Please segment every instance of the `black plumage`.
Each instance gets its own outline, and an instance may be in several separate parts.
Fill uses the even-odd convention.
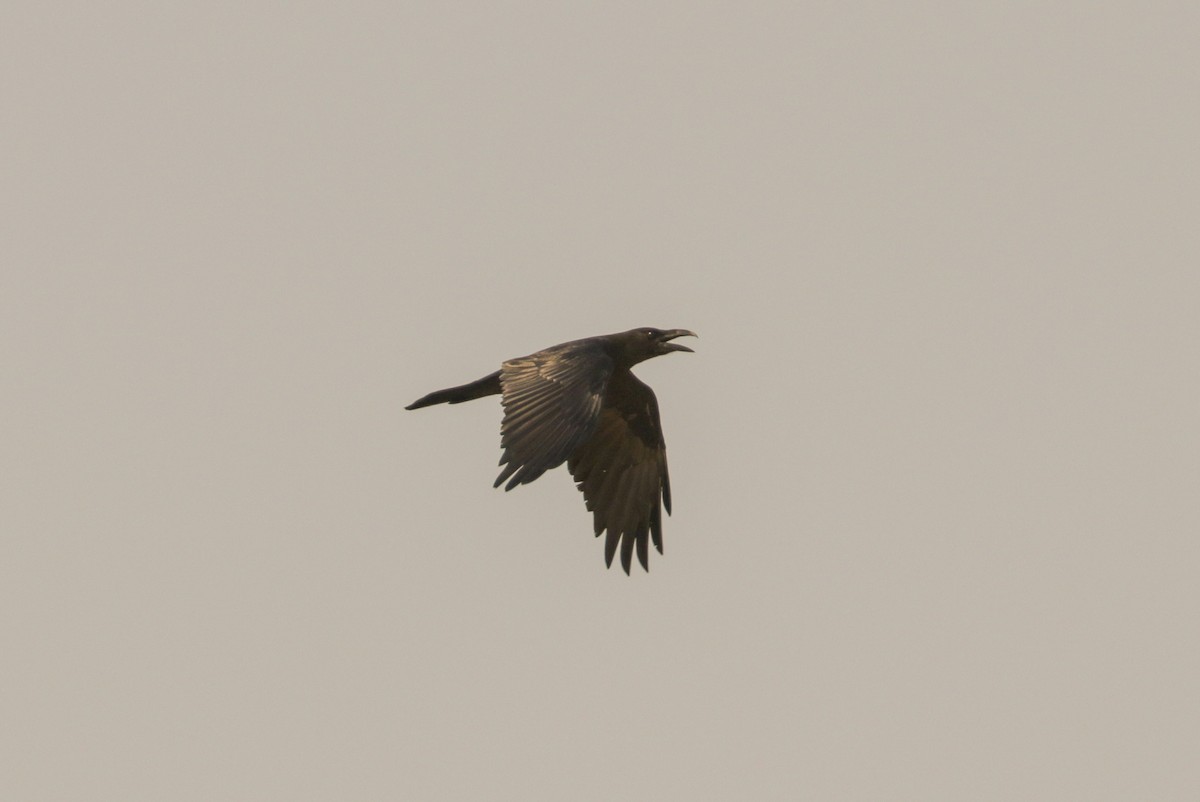
[[[411,410],[442,403],[453,404],[501,393],[503,406],[501,471],[494,484],[509,489],[532,481],[565,461],[593,516],[595,535],[606,532],[605,559],[609,567],[619,546],[623,569],[629,574],[634,550],[647,572],[650,541],[662,553],[662,509],[672,510],[665,444],[655,392],[632,374],[631,367],[647,359],[675,351],[692,350],[671,340],[696,334],[686,330],[642,328],[616,334],[572,341],[503,363],[501,369],[472,383],[431,393],[405,408]]]

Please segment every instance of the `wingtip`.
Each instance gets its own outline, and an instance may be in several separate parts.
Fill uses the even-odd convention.
[[[622,538],[621,551],[621,563],[627,575],[631,574],[632,559],[635,543],[635,538],[633,533],[625,533]]]
[[[649,561],[648,554],[649,538],[647,528],[643,526],[636,534],[636,548],[638,561],[646,572],[649,573]]]
[[[606,538],[605,551],[605,557],[606,565],[610,570],[616,552],[616,548],[618,543],[618,539],[612,531],[609,531]]]

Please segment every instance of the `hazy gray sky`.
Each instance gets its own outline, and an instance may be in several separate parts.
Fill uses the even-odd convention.
[[[1,14],[0,345],[3,354],[0,797],[16,800],[325,800],[439,799],[1190,800],[1200,798],[1200,519],[1199,328],[1200,218],[1199,10],[1193,4],[238,3],[9,4]],[[697,330],[696,352],[656,360],[638,369],[660,396],[676,506],[650,574],[607,571],[581,498],[562,469],[508,494],[490,488],[500,451],[497,399],[407,413],[405,403],[552,343],[644,325]]]

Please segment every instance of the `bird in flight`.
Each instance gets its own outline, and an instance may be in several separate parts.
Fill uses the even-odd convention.
[[[656,397],[652,389],[633,375],[631,368],[642,361],[674,351],[693,352],[690,348],[672,341],[681,336],[698,336],[685,329],[638,328],[626,332],[563,343],[502,364],[501,369],[471,383],[430,393],[407,406],[408,411],[442,403],[454,404],[501,393],[504,412],[501,428],[502,469],[493,487],[506,482],[505,491],[530,482],[565,461],[593,516],[595,536],[607,531],[604,557],[609,568],[620,545],[622,567],[629,575],[634,549],[643,568],[648,571],[648,541],[662,554],[662,509],[672,510],[665,445]]]

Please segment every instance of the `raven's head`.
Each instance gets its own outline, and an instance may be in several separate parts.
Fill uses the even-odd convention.
[[[648,327],[631,330],[620,335],[631,365],[651,358],[675,351],[692,352],[692,348],[670,341],[683,336],[698,336],[693,332],[683,329],[662,330]]]

